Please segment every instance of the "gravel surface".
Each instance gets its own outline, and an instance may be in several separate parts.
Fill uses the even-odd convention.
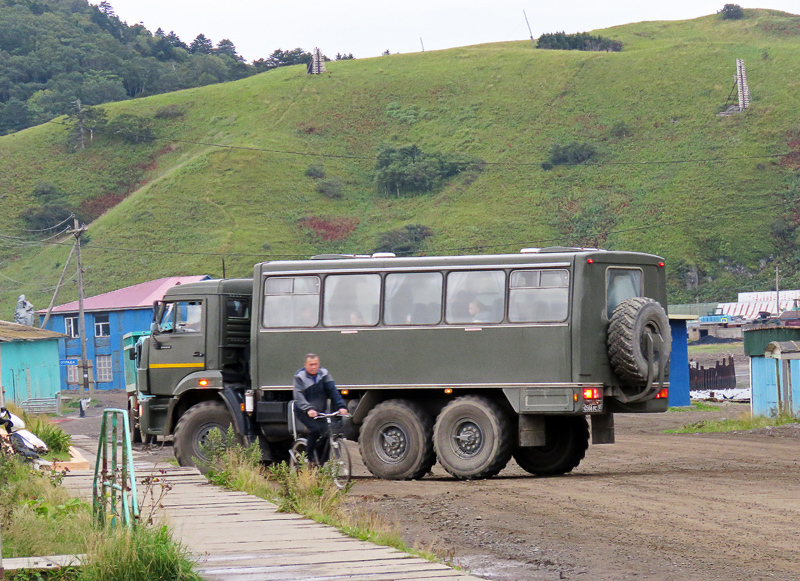
[[[350,443],[354,458],[355,483],[349,494],[352,503],[371,507],[399,526],[408,544],[434,548],[477,576],[501,581],[574,579],[596,581],[635,579],[674,581],[750,581],[755,579],[800,580],[800,424],[723,434],[665,434],[663,430],[707,419],[731,418],[750,409],[746,404],[720,403],[714,412],[684,411],[650,415],[617,415],[617,444],[590,447],[583,463],[569,475],[553,478],[532,478],[512,461],[495,479],[465,482],[454,481],[438,465],[423,480],[393,483],[372,478],[361,463],[356,444]],[[125,407],[125,394],[106,393],[82,420],[72,414],[60,424],[69,433],[98,437],[102,406]],[[169,440],[145,451],[160,460],[173,456]]]

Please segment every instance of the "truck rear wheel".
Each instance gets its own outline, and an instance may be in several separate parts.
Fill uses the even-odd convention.
[[[174,438],[174,446],[176,458],[180,466],[195,466],[203,473],[207,472],[209,468],[206,463],[210,460],[208,453],[202,448],[208,442],[208,433],[217,428],[225,435],[232,424],[232,419],[225,405],[217,401],[208,401],[197,404],[186,411],[181,417],[176,426]]]
[[[389,400],[378,405],[369,412],[362,426],[359,439],[359,448],[364,463],[371,473],[380,478],[394,480],[408,480],[420,478],[429,472],[436,460],[432,442],[433,422],[429,415],[417,404],[404,400]]]
[[[518,464],[529,473],[540,476],[558,475],[568,473],[578,466],[585,456],[588,447],[589,435],[588,425],[585,417],[581,416],[563,417],[550,416],[545,419],[546,444],[542,446],[517,448],[513,455]]]
[[[505,467],[511,456],[512,439],[507,415],[497,403],[487,398],[478,396],[463,396],[449,403],[439,414],[434,430],[434,447],[439,461],[447,472],[458,479],[476,479],[493,477]]]

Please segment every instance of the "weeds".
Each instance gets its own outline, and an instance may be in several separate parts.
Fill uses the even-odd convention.
[[[733,419],[707,420],[685,425],[681,428],[674,430],[667,430],[667,433],[709,433],[754,430],[769,427],[775,427],[787,424],[797,423],[799,419],[790,414],[779,414],[773,417],[759,416],[753,416],[749,411],[740,414],[739,418]]]

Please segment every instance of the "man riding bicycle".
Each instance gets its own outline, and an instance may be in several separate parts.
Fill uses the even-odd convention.
[[[324,413],[328,407],[329,399],[338,409],[339,413],[343,416],[347,414],[346,404],[336,388],[333,378],[326,368],[321,368],[319,358],[316,354],[310,353],[305,356],[304,367],[294,375],[294,385],[293,394],[295,405],[295,416],[309,431],[307,438],[307,455],[309,462],[313,465],[323,464],[328,458],[318,458],[316,447],[320,437],[327,437],[328,433],[327,423],[315,420],[319,413]]]

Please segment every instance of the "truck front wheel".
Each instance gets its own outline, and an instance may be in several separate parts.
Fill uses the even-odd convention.
[[[436,460],[431,439],[433,428],[433,421],[425,411],[413,402],[402,400],[390,400],[377,405],[367,416],[360,431],[359,446],[364,463],[371,473],[380,478],[392,480],[407,480],[421,478],[430,470]]]
[[[521,447],[516,449],[513,455],[518,464],[529,473],[539,476],[548,476],[568,473],[578,466],[585,456],[588,447],[589,433],[586,418],[582,416],[562,417],[552,416],[546,418],[545,431],[545,446]]]
[[[204,447],[207,443],[209,433],[216,428],[220,430],[224,437],[232,423],[232,419],[227,409],[223,403],[216,401],[206,401],[198,404],[188,409],[181,417],[176,426],[174,437],[174,446],[176,458],[180,466],[196,466],[203,474],[209,469],[207,463],[210,459],[208,452]]]

